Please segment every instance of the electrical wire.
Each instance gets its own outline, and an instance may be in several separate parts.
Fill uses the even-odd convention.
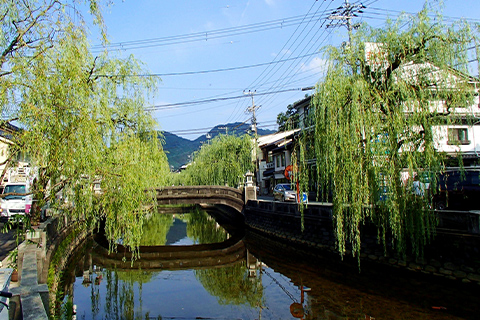
[[[383,16],[389,16],[390,13],[396,14],[394,15],[398,17],[403,14],[407,14],[413,16],[417,15],[419,13],[415,13],[403,11],[394,10],[379,8],[373,7],[369,7],[368,10],[379,11],[384,12]],[[442,16],[443,19],[449,21],[455,21],[464,20],[472,23],[476,23],[480,22],[480,19],[474,18],[457,17],[449,16]],[[437,17],[433,14],[429,14],[430,17]]]
[[[303,29],[299,31],[299,27],[295,30],[287,41],[274,59],[274,62],[279,56],[281,53],[280,60],[272,67],[269,66],[248,86],[251,87],[257,86],[259,88],[263,85],[261,84],[270,80],[281,68],[285,66],[284,58],[287,52],[291,52],[292,55],[301,45],[301,44],[312,31],[315,26],[321,19],[315,19],[312,27],[312,18],[310,17],[318,16],[318,12],[322,9],[323,1],[314,14],[315,15],[310,15],[310,12],[314,7],[316,3],[315,1],[305,16],[305,20],[310,18],[307,24],[305,24]],[[319,16],[323,16],[328,17],[327,12],[330,2],[327,7],[321,12]],[[309,55],[314,55],[318,54],[318,52],[309,52]],[[294,64],[299,59],[294,59],[290,66]],[[294,46],[300,38],[301,40],[294,49]],[[268,90],[275,87],[275,83]],[[259,99],[259,106],[263,100]],[[307,32],[307,26],[311,26]],[[301,53],[305,52],[302,49]],[[233,115],[236,113],[232,113],[232,117]],[[286,49],[288,45],[288,49],[284,50]],[[261,111],[258,112],[261,114]],[[292,41],[290,40],[295,39]]]
[[[284,50],[289,42],[295,37],[295,41],[290,44],[289,50],[299,41],[303,31],[305,31],[311,25],[310,33],[313,29],[311,22],[314,17],[326,17],[325,13],[332,10],[326,8],[322,13],[318,14],[318,10],[313,14],[309,13],[314,8],[315,2],[306,15],[298,16],[296,22],[297,27],[288,40],[279,52],[273,61],[264,63],[229,68],[195,71],[145,75],[142,76],[169,76],[186,75],[208,73],[230,71],[265,66],[267,66],[252,83],[258,88],[267,88],[266,93],[256,93],[259,98],[256,102],[266,105],[276,96],[281,93],[291,91],[289,90],[282,90],[285,86],[309,78],[295,79],[301,72],[299,67],[302,63],[302,59],[314,56],[318,54],[317,52],[311,52],[313,44],[319,41],[323,44],[330,33],[326,34],[325,30],[320,27],[323,31],[320,36],[317,37],[317,41],[313,42],[311,37],[307,43],[306,39],[309,33],[303,34],[303,38],[292,51],[299,50],[302,43],[306,43],[301,52],[307,51],[307,54],[299,54],[295,57],[284,58],[288,50]],[[251,98],[244,95],[241,96],[223,97],[190,101],[171,104],[159,105],[146,108],[146,110],[154,111],[177,108],[229,100],[237,100],[236,105],[228,119],[234,119],[238,118],[238,114],[240,102]],[[392,13],[405,14],[410,14],[399,11],[368,7],[368,14],[363,14],[362,18],[382,20],[382,17],[389,17]],[[280,76],[273,80],[273,76],[278,73],[285,63],[291,61],[290,66]],[[269,106],[261,109],[259,113],[260,114],[276,106]],[[366,5],[371,5],[379,0],[368,1]],[[302,25],[304,26],[302,32],[296,34]],[[475,62],[478,60],[469,60],[469,63]],[[197,112],[198,109],[196,109],[188,113]],[[474,49],[476,47],[471,47],[466,50]],[[316,24],[321,19],[319,18],[316,20]],[[312,45],[307,49],[308,44]],[[281,60],[276,60],[278,56]],[[308,17],[311,21],[307,21]]]
[[[201,134],[199,135],[210,133],[220,133],[224,131],[224,129],[220,129],[218,128],[214,131],[215,127],[209,127],[205,128],[187,129],[181,130],[167,131],[162,131],[170,134],[179,135],[194,135]],[[260,129],[278,126],[279,125],[275,123],[269,124],[273,121],[269,121],[268,124],[256,125]],[[242,125],[246,124],[249,119],[248,119],[244,121],[235,126],[235,127],[231,129],[234,130],[238,128]]]
[[[173,107],[183,107],[207,103],[221,101],[244,98],[246,96],[237,96],[217,98],[205,99],[195,100],[184,102],[166,104],[156,105],[144,108],[145,111],[151,111],[156,110]],[[293,88],[291,89],[287,89],[275,91],[268,92],[258,93],[258,95],[268,95],[286,92],[293,91],[302,91],[302,88]]]
[[[286,54],[287,51],[284,50],[290,41],[298,30],[300,26],[299,24],[297,27],[290,36],[289,38],[283,46],[278,52],[272,62],[272,64],[278,65],[276,64],[281,63],[282,63]],[[265,77],[270,73],[273,68],[266,67],[260,74],[257,78],[253,80],[251,84],[247,87],[249,87],[253,86],[260,79],[266,78]],[[316,1],[315,0],[310,8],[307,13],[302,19],[302,23],[309,17],[310,13],[314,7],[316,3]],[[237,106],[232,113],[229,118],[230,119],[238,114],[239,109],[237,103]],[[281,53],[281,57],[280,58],[278,57]],[[317,14],[318,10],[314,13]],[[277,58],[279,58],[280,59],[278,61]]]
[[[280,84],[279,86],[271,87],[268,89],[276,89],[281,88]],[[473,59],[468,61],[470,62],[469,63],[477,61],[478,60]],[[288,70],[290,70],[290,72],[295,69],[290,67]],[[475,49],[475,47],[471,47],[469,48],[468,49],[468,50]],[[372,1],[374,2],[370,2],[373,3],[377,1]],[[268,98],[271,99],[271,97]],[[285,78],[287,78],[286,76]]]
[[[299,66],[300,66],[304,63],[302,60],[298,60],[294,66],[293,62],[285,69],[277,82],[266,90],[276,90],[286,85],[284,80],[279,79],[284,79],[294,78],[298,74],[300,70]],[[304,51],[311,52],[318,52],[323,45],[327,38],[327,35],[325,35],[326,30],[322,28],[325,24],[326,20],[324,20],[318,30],[322,30],[321,34],[315,39],[314,38],[315,34],[312,36],[303,48],[301,52],[302,54]],[[259,102],[266,104],[273,100],[272,97],[267,97]],[[266,111],[275,107],[275,105],[272,105],[268,108],[263,108],[263,110],[259,111],[259,115]],[[315,25],[310,30],[304,37],[303,40],[305,40]],[[324,9],[327,10],[328,8]],[[310,45],[310,47],[307,46]]]
[[[276,83],[270,86],[267,90],[277,90],[282,87],[286,85],[285,79],[290,79],[295,77],[298,73],[300,69],[299,66],[302,62],[301,60],[296,63],[298,64],[291,63],[284,71]],[[308,52],[313,51],[318,51],[319,49],[324,43],[327,38],[325,35],[326,30],[324,28],[322,32],[315,40],[312,39],[308,42],[311,44],[310,48],[304,47],[301,51],[307,50]],[[266,104],[273,99],[263,99],[262,103]],[[264,108],[262,112],[264,112],[276,106],[272,106],[269,108]],[[325,23],[325,20],[322,24],[321,29]]]
[[[107,49],[117,49],[123,51],[170,45],[187,43],[197,41],[203,41],[246,34],[271,30],[302,24],[305,16],[303,15],[285,18],[235,27],[206,31],[158,38],[154,38],[138,40],[127,41],[115,43],[111,43],[107,45],[95,45],[90,49],[93,51],[101,51]]]
[[[315,55],[318,53],[312,53],[290,58],[279,61],[273,62],[268,62],[242,66],[232,67],[226,68],[195,71],[178,72],[166,73],[139,74],[112,75],[114,74],[96,74],[95,77],[110,77],[108,78],[115,77],[155,77],[176,76],[191,75],[212,73],[230,71],[234,71],[239,70],[259,67],[267,65],[271,65],[277,63],[290,61]]]

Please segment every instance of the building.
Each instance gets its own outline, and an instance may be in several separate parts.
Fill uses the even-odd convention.
[[[7,123],[3,123],[0,127],[0,173],[4,174],[0,184],[0,188],[3,188],[4,184],[10,181],[13,176],[22,176],[27,175],[27,171],[29,171],[28,166],[29,165],[23,154],[19,154],[15,159],[12,159],[15,164],[14,167],[16,168],[10,168],[10,170],[5,170],[8,160],[10,156],[9,149],[13,144],[14,135],[18,133],[21,130],[19,128],[11,124]]]
[[[258,147],[260,151],[258,155],[259,167],[257,174],[257,184],[260,189],[260,194],[268,194],[272,192],[274,186],[279,183],[288,182],[285,172],[286,168],[291,164],[291,158],[293,143],[295,136],[301,129],[295,129],[287,131],[258,137]]]

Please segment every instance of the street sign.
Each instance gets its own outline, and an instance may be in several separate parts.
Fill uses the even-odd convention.
[[[305,191],[302,195],[302,202],[304,203],[308,203],[308,196],[306,192]]]

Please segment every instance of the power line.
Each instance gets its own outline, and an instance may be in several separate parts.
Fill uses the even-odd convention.
[[[338,20],[338,23],[335,24],[334,27],[341,26],[346,26],[348,31],[349,39],[349,44],[351,42],[352,31],[360,26],[358,23],[354,24],[351,23],[352,18],[358,17],[358,13],[363,13],[363,9],[367,8],[362,4],[350,4],[348,0],[345,0],[345,4],[337,8],[328,18],[332,20]],[[332,25],[328,24],[327,28]]]
[[[181,135],[194,135],[201,134],[214,133],[218,133],[223,132],[224,129],[217,128],[219,129],[214,131],[215,127],[205,127],[207,128],[203,128],[189,129],[181,130],[169,131],[161,130],[162,132],[166,132],[170,134]],[[276,123],[258,125],[258,128],[262,129],[263,128],[275,127],[279,125],[275,122]],[[232,130],[238,129],[241,125],[245,125],[250,119],[250,118],[238,124],[236,127],[232,128]],[[269,123],[273,121],[267,121],[269,122],[265,122],[265,123]]]
[[[167,108],[174,107],[184,107],[188,106],[201,104],[213,102],[224,101],[236,99],[245,98],[243,95],[241,96],[237,96],[217,98],[197,100],[176,103],[157,105],[146,107],[144,111],[150,111]],[[302,88],[293,88],[291,89],[287,89],[269,92],[257,93],[257,95],[268,95],[294,91],[302,91]]]
[[[419,13],[415,13],[403,11],[393,10],[380,8],[372,7],[367,8],[370,10],[385,12],[384,16],[390,16],[387,14],[392,13],[396,14],[395,15],[395,16],[399,16],[402,14],[406,14],[411,15],[413,16],[418,14]],[[464,20],[470,22],[480,22],[480,19],[472,18],[459,17],[447,16],[443,16],[441,17],[445,20],[453,21]],[[435,17],[435,15],[429,14],[429,16],[434,17]]]
[[[283,62],[277,64],[273,67],[269,66],[248,86],[251,87],[258,84],[259,88],[264,85],[270,79],[285,65],[285,63],[282,58],[289,52],[293,53],[297,51],[300,46],[305,40],[307,36],[311,33],[315,26],[321,19],[315,19],[312,27],[306,33],[307,26],[312,24],[313,19],[308,18],[312,16],[310,12],[313,8],[317,2],[315,1],[305,16],[304,20],[308,21],[304,28],[299,31],[299,27],[295,30],[279,52],[275,58],[276,60],[282,53],[281,60],[279,60]],[[277,86],[278,82],[286,78],[282,78],[285,73],[284,71],[282,75],[279,80],[278,78],[268,90],[272,90],[275,86],[277,88],[280,86]],[[321,2],[320,6],[317,9],[313,16],[318,15],[323,6],[324,2]],[[326,16],[327,11],[330,4],[320,13],[320,16]],[[295,61],[298,66],[303,58],[301,59],[295,59],[290,65],[291,68],[294,64]],[[308,55],[315,55],[319,53],[316,49],[314,52]],[[293,48],[299,39],[301,39],[299,44],[294,48]],[[287,50],[283,50],[288,46],[289,46]],[[300,52],[304,52],[305,48],[304,49]],[[264,100],[261,97],[260,101]],[[234,114],[232,112],[231,118]],[[300,37],[304,34],[303,38]],[[290,40],[295,39],[292,41]]]
[[[224,108],[229,105],[234,104],[236,103],[234,102],[230,102],[232,103],[228,103],[218,104],[212,107],[202,108],[196,109],[194,110],[190,109],[187,111],[179,113],[176,113],[172,115],[162,115],[162,119],[169,118],[178,117],[182,117],[186,115],[191,115],[195,113],[198,113],[203,112],[209,110],[215,109]],[[167,109],[163,109],[161,110],[165,110]],[[176,108],[175,108],[173,109],[178,109]]]
[[[292,43],[288,49],[288,51],[295,52],[300,46],[300,45],[312,31],[315,27],[319,20],[316,20],[314,24],[303,38],[299,44],[294,48],[296,49],[292,49],[293,46],[304,32],[306,30],[306,26],[296,38],[294,42]],[[258,77],[257,78],[253,83],[252,86],[254,85],[253,84],[260,83],[269,79],[278,72],[279,68],[277,68],[277,70],[272,74],[273,69],[270,69],[268,73],[264,76],[262,78]],[[314,50],[314,52],[309,54],[309,55],[313,55],[318,54],[318,50]],[[325,8],[322,14],[326,14],[325,13],[328,8],[329,7]],[[313,36],[309,41],[309,43],[313,41]],[[321,8],[322,7],[319,7],[316,12],[317,13]],[[269,74],[271,74],[269,78],[265,79]],[[321,29],[323,25],[323,22],[322,24],[319,29]],[[301,52],[305,51],[305,46],[304,48]],[[282,60],[282,66],[285,64]],[[293,63],[289,65],[292,67]],[[310,19],[309,23],[312,21]],[[306,56],[305,54],[302,58]],[[289,41],[292,37],[290,37]],[[285,46],[281,49],[285,48]],[[277,82],[275,83],[278,83],[278,79]]]
[[[193,71],[182,73],[176,73],[171,75],[192,74],[198,73],[215,72],[219,72],[240,69],[250,67],[259,66],[263,65],[268,67],[264,71],[270,68],[279,68],[279,64],[285,61],[292,61],[300,63],[300,57],[312,56],[318,53],[310,53],[307,55],[300,56],[296,58],[291,58],[283,59],[276,61],[254,65],[220,69],[201,71]],[[152,110],[158,110],[163,108],[174,107],[180,107],[189,105],[228,100],[230,99],[240,101],[239,99],[244,98],[243,96],[237,96],[235,97],[223,97],[216,99],[207,99],[177,104],[165,105],[154,106]],[[274,88],[275,89],[280,88],[286,84],[281,84],[289,80],[288,84],[293,83],[292,78],[298,74],[297,71],[294,76],[290,77],[285,76],[285,72],[279,79],[278,78],[270,88],[270,89]],[[298,26],[303,25],[307,25],[310,23],[303,20],[297,24]],[[371,12],[372,15],[380,16],[384,15],[382,12],[378,13]],[[270,95],[265,97],[270,99],[275,92]],[[260,87],[268,83],[269,82],[263,82]],[[165,76],[169,74],[156,74],[159,75]],[[291,67],[290,73],[294,71]],[[371,4],[377,1],[370,1]],[[295,41],[299,39],[300,36],[298,36]],[[323,31],[322,34],[319,39],[323,36]],[[230,117],[230,119],[233,115],[233,112]],[[326,40],[325,37],[322,42]],[[289,38],[292,39],[293,35]],[[263,98],[259,99],[260,102]],[[370,18],[366,16],[362,15],[365,17]],[[259,87],[256,88],[258,91]],[[284,49],[286,46],[284,44]],[[198,111],[196,109],[194,112]],[[237,104],[238,107],[238,101]]]
[[[170,73],[163,73],[141,74],[114,75],[99,74],[95,76],[100,77],[153,77],[176,76],[201,74],[221,72],[237,70],[252,68],[264,66],[298,59],[319,54],[315,52],[315,53],[306,54],[302,56],[293,57],[278,61],[269,62],[250,65],[233,67],[217,69],[206,70],[196,71],[176,72]]]
[[[284,87],[287,79],[291,79],[297,75],[300,71],[299,66],[302,62],[302,60],[298,60],[294,65],[293,61],[288,67],[286,67],[280,77],[275,81],[273,85],[269,86],[268,90],[272,90],[277,89]],[[317,30],[322,30],[319,36],[315,39],[316,34],[313,35],[306,43],[301,50],[301,54],[305,51],[310,52],[318,52],[326,38],[321,40],[325,33],[325,29],[323,27],[325,23],[325,19]],[[318,19],[304,36],[301,42],[304,43],[306,38],[312,31],[315,27],[318,22]],[[261,99],[261,103],[266,104],[273,99],[270,97],[266,99]],[[262,113],[263,112],[275,106],[273,106],[262,109]],[[327,6],[323,12],[331,11]],[[295,49],[295,52],[300,46],[299,44]],[[320,45],[317,45],[319,41],[320,41]],[[310,44],[310,47],[307,46]]]
[[[267,81],[273,77],[277,71],[283,66],[285,62],[280,62],[275,64],[275,66],[270,65],[263,70],[249,85],[248,87],[252,87],[256,86],[260,87],[260,84]],[[283,46],[278,52],[275,57],[273,61],[277,61],[278,58],[280,61],[284,60],[283,58],[291,51],[292,47],[296,42],[301,34],[305,29],[305,27],[300,33],[300,35],[297,35],[294,41],[290,44],[291,41],[297,33],[298,29],[299,31],[300,24],[293,32]],[[307,13],[301,21],[307,21],[308,25],[312,19],[308,20],[311,15],[310,13],[314,7],[318,3],[315,0]],[[231,114],[229,119],[238,115],[241,109],[237,106]],[[323,5],[323,1],[317,11],[312,15],[315,16]],[[320,16],[325,15],[326,9],[320,14]],[[289,45],[288,49],[284,50],[287,46]]]
[[[347,16],[353,12],[354,12],[351,5],[349,5],[346,9],[345,6],[343,6],[338,8],[338,12],[340,12],[345,15],[347,15]],[[362,5],[357,8],[358,9],[365,9],[365,6]],[[363,13],[363,10],[358,10],[357,13]],[[476,47],[471,47],[466,50],[469,50],[473,49]],[[368,4],[372,4],[377,1],[372,1]],[[350,24],[351,27],[350,30],[353,29],[353,25]],[[281,86],[276,86],[275,89],[279,88]],[[475,60],[472,60],[468,62],[475,62]],[[290,73],[293,69],[294,68],[290,68]],[[268,108],[264,108],[263,110],[270,109]],[[262,101],[262,103],[263,103],[265,104],[266,103]],[[348,4],[348,1],[345,2]],[[348,28],[348,23],[346,23],[347,25]],[[347,12],[346,13],[346,14],[343,13]],[[352,16],[354,16],[353,13]],[[341,17],[344,18],[346,17]]]
[[[300,70],[298,67],[302,61],[300,61],[295,65],[292,63],[285,69],[280,78],[275,81],[274,85],[271,85],[268,90],[272,90],[281,88],[286,85],[286,80],[289,79],[289,80],[298,75]],[[315,39],[311,38],[307,44],[311,44],[309,48],[306,46],[302,49],[302,52],[306,50],[308,52],[313,50],[315,52],[319,50],[325,41],[327,37],[324,35],[326,31],[323,27],[325,22],[324,20],[319,29],[323,30],[319,36]],[[266,102],[260,101],[265,104],[273,98],[269,97]],[[262,110],[265,111],[271,108],[267,107]]]
[[[192,134],[200,132],[210,132],[216,127],[203,127],[205,128],[201,128],[187,129],[182,130],[166,131],[169,133],[175,134],[179,134],[192,133]],[[267,124],[263,124],[258,126],[259,128],[275,126],[276,122],[275,123]],[[249,119],[245,121],[240,123],[235,127],[233,129],[239,128],[241,125],[246,124]],[[216,131],[223,131],[223,129],[219,129]],[[274,122],[272,121],[268,121],[267,123]]]
[[[292,34],[279,51],[275,57],[273,61],[277,59],[280,54],[282,54],[281,58],[276,62],[281,62],[286,61],[282,58],[286,55],[286,52],[290,50],[292,45],[295,43],[298,38],[296,39],[287,51],[284,51],[284,50],[297,31],[300,26],[299,24]],[[260,82],[271,72],[271,68],[267,73],[265,76],[264,73],[270,68],[265,68],[259,76],[254,80],[250,86],[253,86],[258,82],[256,81]],[[302,21],[303,22],[308,16],[310,12],[314,6],[316,2],[314,2],[305,16]],[[315,13],[315,15],[318,11],[318,9]],[[310,23],[311,19],[309,22]]]
[[[252,24],[229,28],[219,29],[201,32],[156,38],[128,41],[116,43],[111,43],[105,46],[103,45],[96,45],[91,48],[92,51],[100,51],[106,49],[130,50],[178,44],[199,41],[206,41],[220,38],[246,34],[251,33],[283,28],[292,26],[303,23],[304,16],[302,15]],[[320,18],[322,16],[313,16],[311,17]]]

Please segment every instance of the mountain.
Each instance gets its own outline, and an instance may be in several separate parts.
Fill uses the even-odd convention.
[[[172,133],[165,131],[163,133],[165,142],[164,147],[164,151],[166,152],[169,164],[172,169],[176,170],[183,165],[188,163],[193,153],[198,150],[203,143],[214,138],[220,134],[226,134],[239,136],[246,134],[252,134],[250,124],[237,122],[235,123],[223,124],[215,126],[207,134],[200,136],[194,140],[189,140],[178,136]],[[257,132],[259,136],[275,133],[273,130],[257,129]]]

